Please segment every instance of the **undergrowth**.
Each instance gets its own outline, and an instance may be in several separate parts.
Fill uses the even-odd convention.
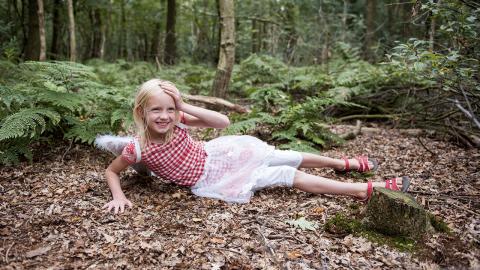
[[[0,63],[0,157],[0,163],[7,164],[16,163],[23,158],[31,159],[30,143],[42,138],[55,136],[81,143],[92,143],[97,134],[125,132],[132,124],[131,109],[136,89],[142,82],[155,77],[174,82],[183,93],[210,95],[215,70],[204,66],[185,63],[171,67],[159,67],[147,62],[130,63],[122,60],[112,63],[95,59],[83,64],[67,62],[27,62],[19,64],[4,61]],[[375,112],[379,104],[364,103],[361,97],[369,97],[397,85],[419,84],[419,82],[387,65],[373,65],[361,60],[355,50],[342,49],[341,57],[334,57],[328,66],[291,67],[272,57],[263,55],[252,55],[235,67],[228,99],[234,101],[247,99],[251,112],[243,115],[230,114],[233,124],[224,130],[222,134],[254,134],[282,149],[291,149],[315,153],[321,148],[341,144],[344,140],[330,131],[330,125],[339,116],[357,113],[364,114]]]

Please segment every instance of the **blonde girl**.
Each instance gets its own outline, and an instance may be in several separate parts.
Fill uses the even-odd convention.
[[[106,168],[106,177],[113,199],[102,207],[108,212],[123,213],[126,206],[132,207],[132,202],[127,199],[121,188],[119,174],[130,166],[134,167],[137,171],[143,171],[180,185],[189,186],[195,195],[219,199],[229,202],[242,203],[248,202],[255,191],[266,187],[277,186],[294,187],[303,191],[318,194],[330,194],[347,195],[360,200],[368,200],[374,187],[383,187],[406,192],[410,183],[408,177],[390,179],[385,182],[349,183],[341,182],[302,172],[297,168],[320,168],[327,167],[342,171],[354,170],[363,172],[377,169],[377,163],[365,157],[335,159],[314,154],[279,150],[252,136],[222,136],[206,143],[193,140],[188,133],[187,126],[197,127],[224,128],[229,125],[228,117],[220,113],[183,102],[180,92],[173,83],[153,78],[141,85],[136,95],[133,114],[138,134],[135,138],[107,136],[100,136],[96,141],[96,145],[119,156]]]

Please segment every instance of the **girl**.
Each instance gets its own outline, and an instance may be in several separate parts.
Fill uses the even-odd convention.
[[[106,177],[113,199],[102,207],[109,213],[113,208],[114,213],[124,212],[125,206],[131,207],[132,203],[125,196],[120,186],[119,173],[131,165],[138,171],[148,172],[145,167],[155,175],[180,185],[191,187],[192,192],[196,195],[220,199],[230,202],[244,203],[248,202],[254,191],[271,186],[283,186],[294,187],[304,191],[319,194],[332,194],[347,195],[365,201],[370,198],[373,187],[384,187],[400,191],[398,186],[401,182],[401,190],[405,192],[409,185],[408,177],[390,179],[385,182],[351,183],[340,182],[305,173],[296,168],[328,167],[341,171],[355,170],[361,172],[377,169],[377,163],[363,156],[353,159],[334,159],[317,155],[292,151],[280,151],[256,138],[249,136],[225,136],[214,139],[206,143],[194,141],[189,135],[185,125],[199,127],[226,128],[229,124],[229,118],[223,114],[188,104],[183,101],[180,93],[173,83],[157,79],[153,79],[146,82],[140,87],[136,96],[133,112],[134,119],[138,132],[135,138],[121,138],[110,136],[100,136],[96,141],[97,146],[115,153],[118,157],[106,168]]]

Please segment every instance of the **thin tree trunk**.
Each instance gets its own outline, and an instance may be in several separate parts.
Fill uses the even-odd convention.
[[[105,47],[107,32],[107,28],[106,23],[102,21],[101,28],[101,37],[99,51],[99,58],[103,60],[105,56]]]
[[[38,10],[37,9],[39,28],[39,42],[40,40],[39,47],[39,61],[45,61],[46,59],[46,45],[45,28],[45,24],[44,9],[43,0],[37,0]]]
[[[366,24],[366,31],[364,43],[364,56],[365,60],[372,62],[374,62],[374,56],[372,52],[372,48],[374,39],[375,25],[375,20],[374,22],[376,7],[376,0],[367,0],[365,12]]]
[[[158,59],[159,57],[160,49],[160,45],[159,47],[161,25],[158,21],[155,25],[154,31],[152,37],[151,46],[152,60],[157,61],[154,59]]]
[[[251,32],[251,46],[252,44],[251,53],[253,54],[257,53],[259,51],[258,47],[258,32],[257,21],[256,19],[252,19]]]
[[[435,40],[436,24],[436,20],[433,14],[430,14],[429,18],[430,20],[429,39],[429,45],[430,51],[433,51],[435,46],[434,42]],[[434,4],[436,1],[436,5],[440,5],[441,4],[441,0],[434,0]]]
[[[168,0],[167,5],[167,13],[166,32],[165,43],[164,64],[171,65],[175,64],[177,55],[176,54],[176,36],[175,32],[176,14],[176,0]]]
[[[342,22],[342,26],[343,30],[341,36],[341,38],[343,42],[346,42],[346,36],[348,29],[347,25],[348,7],[348,0],[343,0],[343,5]]]
[[[59,40],[61,26],[60,23],[60,12],[61,0],[54,0],[52,14],[53,12],[52,23],[53,28],[52,31],[52,38],[50,50],[50,54],[52,59],[58,59],[59,49],[59,44],[60,38]]]
[[[222,98],[226,97],[226,92],[228,88],[235,59],[235,30],[234,7],[234,0],[219,0],[220,22],[220,44],[219,61],[217,66],[217,70],[212,91],[214,96]]]
[[[76,43],[75,25],[74,14],[73,5],[72,0],[67,0],[67,4],[69,23],[68,27],[69,29],[69,47],[70,55],[69,60],[73,62],[75,62],[77,58]]]
[[[125,1],[123,0],[121,0],[120,7],[121,12],[120,33],[120,41],[119,54],[121,58],[125,58],[127,57],[126,38],[126,25],[125,6]]]
[[[92,24],[92,39],[90,57],[93,58],[101,58],[102,43],[103,33],[102,35],[103,27],[103,23],[100,11],[97,7],[90,11],[90,16]]]
[[[33,61],[39,60],[39,49],[40,45],[39,28],[39,22],[37,12],[38,8],[38,4],[37,0],[28,0],[28,33],[26,46],[25,51],[25,59],[28,60],[35,60]]]
[[[294,53],[297,42],[298,36],[296,30],[296,19],[297,15],[296,12],[298,7],[294,5],[294,4],[290,2],[286,4],[285,18],[285,22],[286,40],[287,44],[285,52],[285,58],[288,63],[291,63],[294,59]]]

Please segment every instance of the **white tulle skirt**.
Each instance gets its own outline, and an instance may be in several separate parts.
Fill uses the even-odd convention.
[[[199,196],[214,198],[236,203],[248,203],[255,190],[268,186],[274,185],[289,185],[291,186],[296,169],[301,161],[301,156],[297,152],[287,151],[279,151],[266,143],[252,136],[224,136],[211,140],[205,144],[205,149],[208,154],[203,175],[200,179],[192,188],[192,192]],[[287,156],[280,161],[278,165],[291,165],[289,166],[272,166],[272,159],[275,155],[275,152],[283,153],[283,157]],[[262,183],[266,175],[267,181],[272,178],[269,183]]]

